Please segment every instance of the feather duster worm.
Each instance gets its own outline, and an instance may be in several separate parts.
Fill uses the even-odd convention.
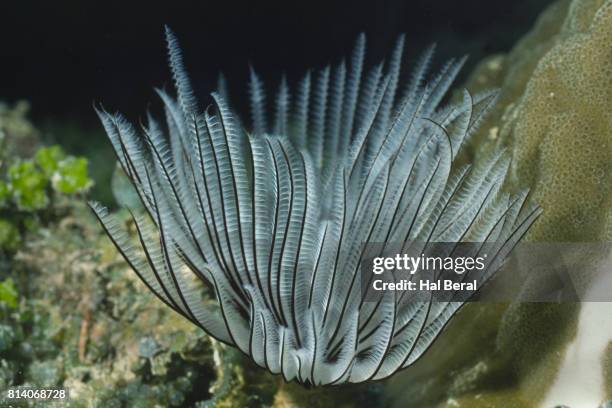
[[[463,141],[474,131],[496,97],[493,92],[472,96],[465,91],[459,104],[441,107],[441,102],[464,60],[450,61],[429,82],[425,80],[433,49],[426,50],[406,84],[399,86],[403,38],[399,40],[388,61],[364,71],[365,37],[360,35],[349,63],[304,75],[293,95],[284,79],[272,106],[267,105],[263,84],[251,69],[250,93],[252,118],[251,132],[247,132],[231,108],[221,86],[206,109],[195,99],[175,36],[168,28],[166,32],[170,64],[177,92],[177,99],[158,89],[165,111],[164,125],[150,116],[139,131],[120,115],[97,111],[122,167],[134,185],[150,218],[134,214],[138,239],[128,236],[99,203],[90,204],[109,236],[142,281],[161,301],[220,341],[233,345],[270,372],[313,386],[382,379],[413,363],[429,346],[463,302],[433,302],[429,299],[404,301],[364,302],[359,288],[358,269],[363,257],[363,242],[497,242],[497,262],[488,271],[491,275],[538,215],[538,210],[525,205],[526,193],[513,197],[499,191],[509,163],[502,151],[475,168],[452,166]],[[201,297],[204,286],[214,295]],[[270,126],[267,113],[274,113]]]

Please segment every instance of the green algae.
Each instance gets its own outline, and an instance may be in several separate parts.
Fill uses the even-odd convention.
[[[16,309],[17,305],[18,294],[15,288],[13,280],[10,278],[8,278],[3,281],[0,281],[0,305],[9,309]]]
[[[17,250],[20,246],[22,242],[21,236],[17,227],[13,222],[4,219],[0,219],[0,246],[4,251],[13,252]]]
[[[52,184],[53,188],[58,192],[65,194],[81,193],[86,191],[93,185],[93,181],[88,177],[88,160],[83,157],[75,157],[66,155],[60,146],[56,145],[39,149],[35,155],[35,161]]]
[[[57,145],[42,147],[38,141],[38,131],[28,123],[25,117],[27,109],[19,105],[12,110],[0,104],[0,250],[3,255],[14,253],[22,243],[25,232],[36,228],[40,224],[51,220],[62,202],[70,201],[75,195],[82,195],[88,192],[94,183],[89,176],[87,159],[66,154],[61,147]],[[35,148],[26,149],[26,144]]]
[[[22,161],[12,165],[8,168],[7,175],[11,193],[14,202],[19,210],[33,211],[45,208],[49,203],[49,198],[46,192],[46,188],[49,181],[41,170],[37,168],[33,161]]]

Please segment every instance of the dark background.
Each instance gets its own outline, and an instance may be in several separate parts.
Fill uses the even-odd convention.
[[[259,1],[253,0],[231,1],[216,0],[186,1],[95,1],[87,0],[35,1],[3,1],[0,7],[0,100],[15,101],[22,98],[31,102],[33,119],[38,120],[52,118],[74,122],[85,127],[98,126],[90,104],[98,100],[109,108],[121,110],[136,120],[154,98],[152,86],[170,85],[163,40],[163,24],[169,24],[178,35],[186,56],[187,66],[199,94],[211,91],[221,70],[229,79],[233,103],[242,109],[249,61],[272,87],[282,71],[294,80],[308,67],[320,67],[349,53],[356,35],[362,31],[367,33],[370,60],[379,59],[388,51],[399,33],[407,34],[407,56],[414,56],[431,42],[438,42],[438,60],[468,53],[472,64],[487,54],[508,50],[530,26],[549,0],[425,0]]]
[[[92,108],[92,103],[99,102],[111,111],[118,110],[137,122],[149,108],[158,113],[161,105],[153,91],[154,86],[171,87],[164,40],[164,24],[168,24],[177,34],[184,52],[186,65],[201,101],[214,88],[220,71],[228,78],[232,105],[242,114],[246,113],[248,63],[252,64],[266,83],[269,94],[274,91],[283,72],[293,84],[309,68],[321,68],[348,55],[359,31],[367,34],[368,61],[377,63],[391,48],[399,33],[406,33],[405,70],[425,47],[434,42],[438,43],[436,63],[469,53],[470,57],[462,75],[467,75],[478,61],[488,54],[508,51],[533,24],[537,16],[551,0],[406,0],[268,1],[246,0],[155,1],[31,0],[0,0],[0,101],[11,103],[24,99],[31,104],[30,118],[39,130],[45,143],[59,143],[70,153],[88,156],[90,173],[96,182],[90,196],[108,205],[115,202],[110,188],[114,165],[114,155]]]

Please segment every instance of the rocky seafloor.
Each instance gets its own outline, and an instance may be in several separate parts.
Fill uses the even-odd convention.
[[[259,370],[237,352],[213,340],[156,300],[136,277],[101,230],[85,203],[90,181],[84,172],[83,159],[69,156],[56,147],[42,147],[38,130],[26,119],[27,105],[0,107],[1,146],[0,233],[0,391],[12,386],[69,388],[71,399],[62,405],[78,407],[146,407],[189,406],[206,407],[315,406],[472,407],[599,406],[612,399],[612,308],[609,303],[474,303],[466,305],[423,358],[388,381],[362,385],[308,390]],[[526,239],[532,242],[611,242],[612,233],[612,0],[562,0],[547,8],[533,28],[508,54],[491,56],[480,62],[464,85],[472,91],[500,88],[499,102],[463,154],[472,161],[503,145],[513,158],[506,189],[528,186],[544,212]],[[113,184],[120,201],[130,199],[118,175]],[[30,401],[12,406],[38,405]]]

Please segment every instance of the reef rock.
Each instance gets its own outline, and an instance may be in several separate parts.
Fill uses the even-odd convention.
[[[500,91],[498,103],[474,136],[465,152],[469,159],[477,162],[502,145],[512,157],[511,171],[505,183],[509,191],[529,187],[533,198],[544,211],[525,238],[532,242],[612,242],[612,0],[561,0],[548,8],[539,18],[533,29],[507,54],[490,56],[480,63],[467,81],[467,87],[472,93],[497,87]],[[389,381],[387,392],[393,406],[405,406],[408,401],[415,406],[472,407],[598,406],[612,399],[611,365],[612,333],[602,321],[609,318],[610,307],[594,302],[593,307],[581,308],[579,303],[561,303],[469,304],[459,313],[421,361]],[[584,339],[598,339],[595,345]]]
[[[554,4],[541,15],[533,29],[514,48],[509,54],[492,56],[481,62],[468,80],[467,88],[473,91],[495,88],[500,88],[499,100],[496,107],[472,140],[470,154],[482,158],[496,144],[505,145],[513,158],[508,185],[512,189],[530,186],[533,198],[544,210],[542,217],[530,231],[527,239],[534,241],[591,241],[612,240],[612,48],[612,0],[565,0]]]

